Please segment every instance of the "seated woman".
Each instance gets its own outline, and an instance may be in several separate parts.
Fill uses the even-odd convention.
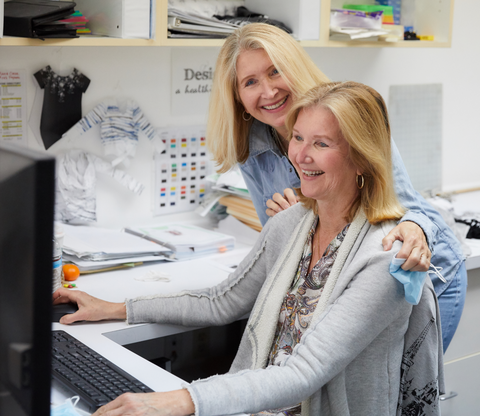
[[[325,84],[311,90],[294,104],[286,122],[290,136],[289,156],[301,180],[300,197],[301,203],[277,214],[266,224],[254,248],[229,278],[215,287],[190,292],[143,297],[116,304],[102,301],[81,292],[59,289],[54,294],[54,303],[77,302],[79,311],[59,321],[66,324],[80,320],[125,319],[130,323],[151,322],[172,323],[193,326],[224,325],[251,313],[237,354],[229,373],[195,381],[181,390],[163,393],[125,394],[98,410],[95,416],[128,414],[143,415],[225,415],[237,413],[346,416],[350,415],[439,414],[438,398],[443,385],[441,328],[433,286],[428,277],[418,306],[406,302],[402,285],[389,274],[389,264],[401,245],[396,241],[393,251],[383,251],[382,240],[404,213],[393,191],[389,127],[385,103],[377,92],[363,84],[346,82]]]

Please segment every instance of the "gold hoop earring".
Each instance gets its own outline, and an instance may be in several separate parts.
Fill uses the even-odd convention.
[[[252,117],[251,114],[248,113],[244,110],[242,114],[242,116],[243,120],[247,122],[251,120]],[[249,118],[246,118],[245,114],[249,115]]]
[[[364,178],[363,174],[361,174],[356,176],[356,182],[357,188],[361,190],[362,188],[363,190],[364,184]],[[361,180],[361,185],[359,182],[359,177]]]

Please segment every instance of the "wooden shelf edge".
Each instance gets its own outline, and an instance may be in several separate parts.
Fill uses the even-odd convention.
[[[43,40],[39,39],[14,37],[5,37],[0,39],[0,46],[69,46],[67,47],[76,46],[160,46],[160,42],[156,39],[132,39],[92,37],[83,37],[71,39],[47,39]]]
[[[162,46],[177,46],[194,47],[198,46],[205,47],[221,47],[224,43],[224,39],[202,39],[204,40],[198,39],[175,39],[167,38],[162,41]]]
[[[197,47],[220,47],[224,44],[224,39],[209,39],[205,40],[189,39],[136,39],[106,38],[94,37],[90,38],[84,37],[72,39],[48,39],[44,40],[28,38],[5,37],[0,39],[0,46],[66,46],[70,47],[81,46],[151,46]],[[336,41],[321,41],[307,40],[309,41],[298,41],[302,47],[366,47],[421,48],[447,48],[451,47],[451,42],[421,41],[401,41],[397,42],[373,41],[363,41],[344,42]]]
[[[447,48],[451,47],[451,42],[422,41],[400,41],[396,42],[376,41],[352,41],[348,42],[336,41],[326,41],[321,45],[319,44],[314,46],[321,47],[355,47],[386,48],[390,47],[393,48]]]

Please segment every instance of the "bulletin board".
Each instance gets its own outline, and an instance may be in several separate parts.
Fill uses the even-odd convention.
[[[213,170],[211,159],[207,152],[205,132],[205,126],[189,126],[191,127],[162,129],[158,131],[166,146],[163,152],[154,154],[154,190],[153,207],[154,215],[161,215],[195,210],[203,200],[208,184],[206,178]]]
[[[388,111],[390,116],[392,135],[401,155],[413,185],[417,191],[440,191],[442,186],[442,84],[421,84],[417,85],[399,85],[390,87]]]

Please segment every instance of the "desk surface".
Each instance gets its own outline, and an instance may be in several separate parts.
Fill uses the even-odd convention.
[[[189,261],[160,263],[147,265],[134,268],[86,275],[81,275],[77,282],[78,289],[85,291],[94,296],[113,302],[124,302],[127,293],[129,298],[148,295],[155,293],[173,293],[188,289],[198,289],[215,285],[224,280],[233,269],[231,267],[239,263],[249,251],[250,247],[239,243],[237,248],[230,252]],[[125,321],[105,321],[101,322],[76,323],[71,325],[52,323],[52,329],[66,331],[144,383],[155,391],[168,391],[181,388],[182,380],[123,347],[122,345],[163,337],[193,329],[175,325],[157,324],[128,325]],[[170,282],[160,281],[151,282],[139,280],[150,272],[159,270],[169,275]],[[58,404],[67,397],[57,387],[52,390],[52,401]]]

